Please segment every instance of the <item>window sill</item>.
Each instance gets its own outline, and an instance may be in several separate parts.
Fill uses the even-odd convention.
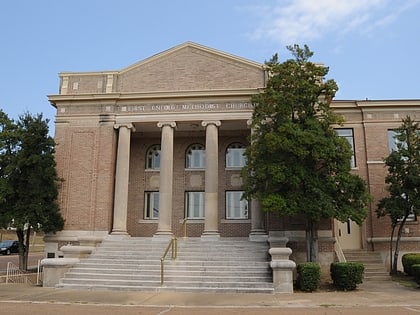
[[[141,219],[137,222],[139,223],[146,224],[156,224],[158,223],[158,219]]]
[[[221,223],[226,224],[246,224],[251,222],[251,220],[249,219],[223,219],[222,218]]]

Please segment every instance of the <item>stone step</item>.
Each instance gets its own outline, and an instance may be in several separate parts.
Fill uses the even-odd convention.
[[[250,281],[216,281],[206,282],[202,281],[192,282],[190,280],[184,281],[177,279],[176,281],[168,280],[165,278],[164,287],[176,287],[178,288],[193,287],[227,288],[231,287],[240,288],[249,288],[253,286],[259,285],[259,287],[267,288],[271,288],[273,285],[265,282],[258,283]],[[94,285],[106,285],[130,287],[130,286],[141,287],[145,286],[148,287],[154,286],[159,288],[161,286],[160,282],[160,278],[149,280],[145,279],[140,282],[136,280],[124,279],[100,279],[84,277],[83,280],[84,283],[94,283]],[[80,283],[79,279],[65,278],[62,284],[76,284]]]
[[[89,290],[108,290],[131,291],[165,292],[188,292],[211,293],[253,293],[270,294],[274,293],[274,288],[270,287],[259,287],[255,286],[251,287],[209,287],[201,286],[203,287],[189,286],[165,286],[167,285],[160,286],[154,285],[146,286],[148,285],[138,286],[130,286],[112,285],[80,283],[75,284],[67,284],[63,287],[70,289]]]
[[[58,287],[101,288],[128,290],[160,290],[165,289],[210,292],[274,292],[272,281],[272,274],[269,263],[268,245],[264,243],[253,243],[243,239],[230,239],[210,242],[199,239],[189,239],[178,242],[178,259],[172,260],[169,252],[164,265],[164,285],[160,286],[161,257],[169,242],[157,241],[151,238],[127,238],[122,240],[107,238],[94,252],[90,257],[83,259],[62,278]]]
[[[182,281],[190,283],[222,283],[229,282],[227,283],[235,282],[244,283],[267,282],[271,280],[271,277],[265,276],[237,275],[220,274],[218,275],[196,274],[178,273],[180,274],[172,273],[165,273],[165,283],[170,282]],[[66,275],[66,281],[70,279],[81,279],[79,278],[89,279],[97,281],[109,280],[132,281],[132,282],[141,281],[141,282],[148,281],[160,281],[160,274],[109,274],[87,273],[79,273],[74,271]]]
[[[245,267],[250,268],[254,267],[263,268],[269,266],[269,262],[259,261],[244,261],[240,263],[236,261],[228,260],[229,261],[221,260],[215,260],[211,261],[205,260],[180,260],[178,259],[173,261],[169,260],[165,260],[165,266],[182,266],[201,267],[205,267],[220,266],[228,268],[238,268]],[[80,261],[77,266],[85,265],[83,266],[91,265],[95,265],[99,268],[104,268],[110,266],[127,266],[131,267],[150,266],[160,266],[161,263],[160,260],[139,260],[115,259],[111,260],[99,259],[92,258],[92,259]]]
[[[381,254],[377,252],[365,251],[345,251],[344,254],[348,262],[356,262],[361,263],[365,266],[364,275],[364,281],[383,281],[390,280],[391,278],[381,258]]]
[[[262,271],[257,269],[242,270],[237,271],[235,270],[231,270],[221,269],[216,267],[212,270],[208,270],[203,268],[198,270],[194,270],[186,269],[182,270],[165,268],[165,274],[181,276],[181,275],[185,275],[186,277],[193,276],[199,277],[200,276],[217,277],[221,275],[225,274],[229,277],[234,277],[243,276],[245,272],[247,278],[248,277],[256,277],[271,278],[271,274],[268,270],[266,271]],[[144,275],[148,276],[152,274],[154,275],[159,274],[155,271],[159,271],[160,275],[160,269],[143,269],[140,271],[136,269],[109,269],[79,268],[75,267],[70,271],[66,274],[67,276],[77,274],[88,274],[111,275],[115,274],[120,275]]]

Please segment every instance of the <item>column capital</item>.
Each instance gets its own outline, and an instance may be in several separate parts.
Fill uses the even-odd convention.
[[[128,129],[132,129],[130,130],[135,131],[135,128],[133,124],[131,123],[121,123],[119,124],[114,124],[114,129],[119,129],[121,127],[126,127]]]
[[[216,125],[214,126],[219,127],[221,125],[221,121],[217,120],[213,121],[202,121],[201,125],[204,127],[207,127],[209,125]]]
[[[169,126],[173,128],[177,127],[176,126],[176,122],[172,121],[164,121],[162,122],[158,122],[157,125],[158,128],[161,128],[165,126]]]

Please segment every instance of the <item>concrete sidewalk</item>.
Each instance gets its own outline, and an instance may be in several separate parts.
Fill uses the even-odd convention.
[[[388,306],[420,306],[419,289],[415,288],[407,288],[395,282],[389,281],[380,281],[376,282],[368,282],[359,286],[357,290],[349,292],[326,291],[310,293],[299,292],[291,294],[242,294],[200,293],[170,292],[156,292],[81,290],[46,288],[12,284],[0,284],[0,302],[15,302],[72,304],[95,305],[163,306],[214,307],[305,307],[368,306],[372,307],[377,306],[383,307]]]

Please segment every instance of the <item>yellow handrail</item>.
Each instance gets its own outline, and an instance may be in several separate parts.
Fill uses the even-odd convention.
[[[166,256],[169,251],[170,248],[172,252],[171,255],[172,260],[177,258],[177,238],[175,237],[173,238],[172,238],[165,251],[162,257],[161,258],[161,285],[163,285],[164,281],[164,261]]]
[[[183,223],[183,225],[184,239],[188,238],[187,237],[187,222],[188,218],[184,218]]]

